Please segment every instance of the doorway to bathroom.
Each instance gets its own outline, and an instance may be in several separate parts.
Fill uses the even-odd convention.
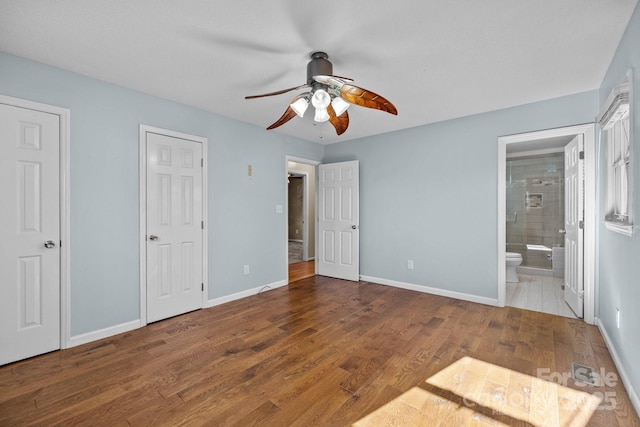
[[[498,211],[498,254],[499,266],[498,301],[501,306],[507,305],[569,317],[583,317],[587,323],[594,323],[595,213],[595,130],[593,124],[589,124],[501,137],[498,141],[499,154]],[[579,174],[570,171],[565,177],[565,150],[568,146],[572,156],[582,156]],[[572,224],[575,219],[572,208],[580,213],[581,228]],[[521,261],[514,271],[507,272],[514,256]],[[579,176],[581,189],[573,185]],[[574,240],[576,228],[581,241]],[[579,142],[583,148],[573,149]]]
[[[506,242],[507,264],[514,254],[519,254],[519,265],[508,267],[515,270],[516,274],[510,274],[507,270],[506,285],[506,305],[568,317],[577,317],[565,301],[564,289],[565,245],[565,166],[564,146],[570,141],[564,141],[571,136],[559,138],[553,142],[556,147],[533,150],[513,144],[507,146],[506,161]]]

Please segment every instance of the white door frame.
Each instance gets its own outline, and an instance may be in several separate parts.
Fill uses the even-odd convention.
[[[595,123],[579,125],[500,137],[498,137],[498,201],[497,224],[498,233],[497,244],[498,272],[498,306],[504,307],[506,302],[505,265],[506,239],[506,148],[507,144],[557,137],[584,134],[585,168],[584,226],[584,321],[589,324],[595,324],[595,279],[596,257],[596,162]]]
[[[59,181],[60,235],[60,348],[64,349],[70,347],[70,214],[70,110],[55,106],[3,95],[0,95],[0,103],[17,107],[39,111],[59,116]]]
[[[285,191],[285,200],[287,201],[284,211],[286,221],[284,246],[285,252],[285,272],[286,282],[289,283],[288,266],[288,182],[284,179]],[[286,177],[289,172],[289,162],[299,163],[314,166],[316,177],[317,175],[317,167],[321,162],[312,160],[289,155],[285,155],[285,172],[284,176]],[[303,209],[307,212],[305,219],[303,234],[308,242],[308,233],[309,228],[308,221],[308,192],[305,198],[307,206]],[[318,214],[317,191],[317,180],[316,178],[315,205],[314,221],[317,223]],[[318,243],[317,234],[317,227],[316,225],[314,236],[315,247],[314,253],[317,254]],[[303,191],[307,192],[308,179]],[[306,172],[300,171],[294,171],[297,173],[306,174]],[[315,272],[317,275],[317,262],[315,265]]]
[[[139,172],[140,234],[139,238],[140,246],[140,326],[147,326],[147,294],[146,290],[147,274],[147,260],[146,223],[147,213],[146,198],[147,178],[146,133],[153,133],[202,143],[202,157],[204,161],[202,168],[202,196],[203,208],[202,217],[204,222],[203,227],[203,242],[202,255],[203,281],[206,290],[202,293],[202,307],[205,307],[208,299],[208,204],[207,177],[208,163],[207,150],[208,138],[183,133],[151,126],[139,124]]]

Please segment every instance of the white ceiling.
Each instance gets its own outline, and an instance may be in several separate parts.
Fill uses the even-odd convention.
[[[266,128],[278,119],[296,93],[245,101],[244,95],[258,94],[300,85],[306,82],[306,66],[310,52],[318,50],[328,52],[335,74],[355,79],[355,84],[374,91],[395,103],[399,116],[355,106],[349,109],[350,127],[340,138],[329,123],[315,124],[310,110],[303,119],[296,118],[274,131],[325,144],[377,134],[561,96],[598,88],[638,0],[483,0],[414,0],[400,2],[369,0],[307,2],[300,0],[249,1],[243,0],[0,0],[0,50]]]

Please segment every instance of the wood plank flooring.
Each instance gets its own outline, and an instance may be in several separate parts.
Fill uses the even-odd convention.
[[[288,268],[289,274],[289,283],[294,282],[306,278],[311,277],[315,275],[315,262],[316,261],[312,260],[307,262],[300,262],[289,264]]]
[[[579,387],[569,378],[565,385],[582,391],[615,397],[615,406],[610,398],[590,419],[590,426],[640,426],[638,419],[597,328],[576,320],[509,307],[498,308],[364,282],[356,283],[316,276],[247,298],[162,321],[117,336],[0,367],[0,425],[174,426],[191,425],[345,426],[355,423],[412,389],[427,387],[426,380],[466,356],[535,377],[541,368],[550,373],[569,373],[572,361],[614,374],[617,380],[598,387]],[[495,423],[504,422],[501,414],[487,411],[483,414]],[[532,425],[510,418],[509,424]],[[451,425],[444,416],[439,425]],[[438,397],[447,400],[452,393]]]

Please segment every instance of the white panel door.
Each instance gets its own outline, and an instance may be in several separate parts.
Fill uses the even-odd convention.
[[[359,161],[350,161],[341,163],[325,164],[319,166],[318,191],[318,226],[319,252],[316,256],[318,267],[318,274],[326,276],[355,281],[359,281]]]
[[[197,309],[202,308],[203,282],[203,221],[202,144],[194,141],[148,132],[146,136],[147,147],[147,221],[147,322],[153,322]]]
[[[565,148],[565,282],[565,300],[578,317],[582,319],[584,306],[583,301],[584,286],[583,273],[583,231],[584,209],[584,161],[580,159],[580,154],[584,149],[583,135],[579,134]]]
[[[59,161],[60,131],[59,116],[29,109],[0,104],[0,192],[3,206],[0,210],[0,331],[0,365],[55,350],[60,348],[60,250]]]

